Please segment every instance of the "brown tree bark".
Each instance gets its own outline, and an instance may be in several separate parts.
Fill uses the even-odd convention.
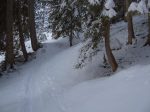
[[[35,0],[28,0],[29,10],[29,26],[30,36],[31,40],[32,48],[34,51],[37,51],[39,47],[36,34],[35,23],[35,17],[34,8]]]
[[[19,0],[18,3],[19,1],[18,6],[18,11],[19,9],[18,18],[19,22],[18,26],[19,32],[19,37],[20,41],[21,49],[22,50],[25,61],[29,60],[28,59],[28,54],[26,50],[25,43],[23,42],[25,42],[23,34],[22,26],[21,13],[21,1]]]
[[[109,63],[111,67],[113,72],[115,72],[117,70],[118,66],[118,65],[112,52],[110,45],[110,38],[109,40],[110,36],[110,22],[108,17],[104,17],[103,19],[102,17],[102,27],[103,35],[105,42],[105,46],[107,58]]]
[[[133,22],[131,13],[129,12],[128,11],[129,6],[131,2],[131,0],[126,0],[126,12],[128,12],[126,16],[127,21],[128,25],[128,40],[127,44],[128,44],[132,45],[133,41],[133,40],[135,37],[134,33]]]
[[[12,69],[13,68],[14,60],[13,45],[13,8],[14,0],[7,0],[7,10],[6,14],[7,12],[6,17],[7,20],[5,21],[7,21],[6,26],[6,47],[5,62],[5,70],[8,66],[9,67]]]
[[[149,45],[150,47],[150,14],[148,14],[148,37],[146,43],[143,45],[145,46]]]

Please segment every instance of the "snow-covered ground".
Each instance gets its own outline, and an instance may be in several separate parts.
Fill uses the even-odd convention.
[[[135,24],[135,29],[137,40],[135,45],[130,46],[126,46],[127,28],[126,23],[120,22],[112,26],[111,38],[115,56],[119,64],[118,72],[110,76],[102,77],[111,74],[110,68],[103,68],[102,63],[103,56],[103,52],[101,52],[95,57],[91,63],[82,69],[75,69],[80,48],[81,48],[82,44],[78,44],[70,48],[66,43],[68,43],[68,39],[49,40],[43,44],[43,48],[38,51],[34,60],[23,65],[17,66],[17,70],[11,73],[9,73],[0,78],[0,112],[67,112],[150,112],[150,106],[149,108],[150,100],[150,56],[149,47],[142,47],[146,39],[147,27],[145,23],[147,18],[140,16],[134,18]],[[29,51],[33,51],[30,48],[29,46]]]
[[[4,61],[5,56],[3,55],[5,54],[0,54],[0,62]]]

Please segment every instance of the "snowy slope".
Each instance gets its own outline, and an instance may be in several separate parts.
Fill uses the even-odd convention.
[[[135,17],[135,27],[137,38],[137,44],[132,46],[126,46],[127,29],[126,23],[122,22],[112,25],[111,39],[113,47],[115,56],[119,64],[119,68],[116,74],[108,77],[100,77],[103,76],[111,75],[110,68],[106,69],[101,66],[102,64],[103,52],[100,52],[99,55],[94,58],[92,62],[83,69],[75,69],[75,67],[79,53],[82,44],[78,44],[70,48],[66,43],[68,43],[68,39],[50,40],[43,44],[43,48],[38,51],[34,60],[23,65],[17,67],[16,71],[3,76],[0,80],[0,112],[150,112],[150,106],[149,108],[150,100],[150,58],[149,47],[142,47],[145,40],[147,25],[142,23],[146,22],[146,18],[141,16],[142,17]],[[122,48],[119,51],[120,46]]]
[[[143,66],[139,65],[131,68],[118,73],[114,76],[109,77],[90,81],[80,84],[74,87],[65,94],[65,105],[66,103],[68,108],[67,112],[150,112],[150,106],[149,108],[150,100],[150,65],[148,66]]]

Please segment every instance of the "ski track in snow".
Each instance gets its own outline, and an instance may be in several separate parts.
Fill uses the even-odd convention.
[[[45,108],[45,109],[49,107],[43,107],[45,106],[44,99],[41,97],[44,96],[45,95],[42,95],[41,96],[42,92],[42,88],[40,88],[40,82],[38,85],[38,83],[35,79],[37,78],[33,75],[27,75],[26,82],[24,86],[25,86],[25,95],[27,96],[23,102],[24,102],[22,107],[24,108],[22,108],[23,110],[21,111],[26,112],[41,112],[44,110],[35,110],[40,108],[37,106],[41,106],[41,109]],[[61,108],[61,104],[58,104],[60,103],[56,101],[58,101],[57,96],[55,96],[53,95],[54,89],[55,88],[53,84],[52,76],[49,75],[50,89],[49,87],[50,91],[43,92],[45,94],[46,97],[47,95],[47,100],[49,100],[49,103],[50,107],[49,105],[50,108],[46,110],[49,111],[49,110],[54,108],[55,112],[63,112],[63,110]],[[61,42],[60,44],[58,43],[54,43],[57,45],[53,47],[55,47],[59,50],[55,52],[54,51],[50,58],[54,57],[60,53],[60,48],[61,50],[60,46],[63,46]],[[37,89],[38,87],[38,91],[41,92],[41,94],[39,95],[37,97],[38,100],[40,105],[36,106],[36,102],[32,101],[37,98],[36,97],[35,98],[36,94],[37,94],[35,89]],[[34,67],[28,71],[32,72],[30,73],[39,74],[35,72],[38,72],[38,68],[36,67]],[[49,77],[45,77],[46,80]],[[48,45],[44,47],[49,47]],[[43,48],[43,50],[42,53],[44,50]],[[43,63],[42,61],[41,64]],[[56,105],[56,109],[55,107]]]
[[[20,78],[17,80],[11,82],[14,83],[16,82],[16,86],[19,81],[19,87],[17,87],[22,89],[18,91],[13,91],[14,93],[11,93],[15,95],[15,92],[19,92],[19,96],[21,96],[17,103],[12,108],[8,109],[7,108],[6,106],[9,101],[4,105],[0,105],[0,112],[43,112],[42,108],[43,110],[44,108],[44,112],[49,112],[51,109],[56,112],[64,112],[64,108],[60,102],[58,102],[57,94],[56,96],[55,93],[55,88],[53,83],[53,79],[55,79],[53,75],[51,76],[52,75],[47,76],[43,75],[39,81],[37,74],[39,75],[40,69],[39,69],[45,62],[46,58],[52,59],[64,50],[66,49],[64,48],[70,48],[66,46],[65,47],[65,43],[59,42],[55,43],[56,42],[52,42],[48,43],[45,43],[47,44],[43,46],[45,47],[41,49],[38,51],[43,53],[41,54],[39,53],[40,56],[37,55],[37,59],[32,61],[32,62],[27,63],[27,65],[22,65],[25,67],[21,73],[20,75],[21,79]],[[50,87],[48,88],[43,89],[43,86],[41,88],[41,83],[43,83],[43,85],[48,85]],[[9,75],[15,75],[18,73],[16,72],[11,74]],[[46,79],[49,81],[44,81],[44,79]],[[14,88],[10,86],[9,84],[9,88]],[[42,58],[44,58],[39,60],[38,58]],[[20,73],[20,70],[17,72]],[[49,89],[48,91],[45,89]],[[1,97],[2,97],[1,93],[0,96]],[[41,107],[41,111],[40,109],[39,107]],[[39,64],[38,65],[38,66],[35,65]],[[27,66],[29,65],[30,67]],[[12,79],[7,79],[10,80]],[[14,103],[16,102],[11,102]],[[44,89],[44,93],[43,91]],[[11,105],[10,103],[9,105]],[[42,54],[42,57],[41,56]],[[37,62],[38,61],[40,62]]]

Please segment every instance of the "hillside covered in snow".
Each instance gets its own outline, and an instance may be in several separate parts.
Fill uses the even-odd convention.
[[[1,0],[0,3],[0,81],[0,112],[150,112],[150,0]]]
[[[96,56],[84,68],[80,69],[76,69],[75,65],[76,66],[79,55],[79,51],[82,46],[81,42],[70,48],[66,43],[68,41],[65,37],[58,40],[54,40],[49,37],[49,39],[43,43],[43,47],[37,52],[35,57],[31,61],[26,63],[23,65],[17,66],[17,70],[9,73],[5,73],[0,79],[0,112],[66,112],[150,112],[150,106],[149,108],[150,100],[150,57],[149,46],[143,47],[145,40],[147,31],[144,29],[147,29],[147,18],[142,16],[135,16],[134,19],[134,24],[136,36],[135,44],[126,47],[127,27],[126,23],[122,21],[111,26],[111,45],[115,56],[119,64],[119,68],[116,73],[112,73],[109,66],[105,68],[103,64],[103,59],[104,49]],[[29,47],[30,42],[26,43]]]

